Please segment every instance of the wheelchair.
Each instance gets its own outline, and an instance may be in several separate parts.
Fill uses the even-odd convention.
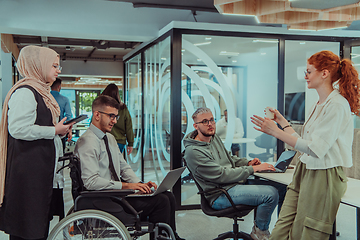
[[[69,211],[66,217],[59,222],[51,231],[47,239],[52,240],[65,239],[63,240],[80,239],[117,239],[128,240],[137,239],[141,236],[149,233],[152,240],[175,240],[174,234],[170,226],[164,223],[153,223],[141,221],[140,216],[141,212],[137,212],[126,200],[126,196],[134,192],[134,190],[108,190],[90,191],[86,190],[81,179],[80,160],[71,152],[66,154],[58,161],[65,161],[69,160],[69,163],[63,166],[59,171],[65,168],[70,168],[70,174],[72,185],[71,190],[74,201],[74,205]],[[161,229],[165,230],[165,234],[160,234]]]

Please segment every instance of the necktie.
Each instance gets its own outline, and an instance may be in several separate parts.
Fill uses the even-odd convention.
[[[105,141],[106,150],[108,155],[109,161],[109,167],[111,174],[113,177],[115,181],[120,181],[120,180],[116,173],[113,163],[111,153],[109,148],[108,139],[106,135],[103,137],[104,143]]]

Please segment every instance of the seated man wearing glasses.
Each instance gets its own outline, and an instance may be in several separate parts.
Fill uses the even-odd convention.
[[[94,100],[92,106],[92,111],[93,115],[90,127],[86,131],[78,140],[75,147],[75,153],[80,159],[81,171],[81,175],[85,188],[89,190],[118,189],[131,189],[138,190],[142,192],[150,193],[152,187],[157,188],[156,184],[152,182],[142,183],[131,168],[124,159],[118,148],[117,143],[114,137],[110,132],[112,128],[119,118],[118,114],[119,104],[116,100],[111,97],[105,95],[101,95]],[[142,221],[147,219],[153,223],[163,222],[171,226],[178,240],[182,239],[176,234],[175,217],[175,210],[176,204],[174,195],[169,190],[155,196],[147,197],[132,197],[126,199],[133,207],[138,212],[143,211],[140,215]],[[113,206],[113,202],[109,203]]]
[[[259,239],[266,240],[271,236],[268,230],[272,214],[279,201],[279,210],[285,196],[286,187],[279,184],[273,183],[270,187],[270,182],[263,180],[247,178],[255,172],[262,170],[275,170],[272,164],[262,163],[256,158],[250,161],[245,158],[240,158],[236,156],[232,156],[225,148],[223,143],[216,133],[216,127],[213,115],[209,108],[198,108],[192,116],[195,130],[187,135],[184,140],[185,151],[184,158],[195,180],[197,181],[204,191],[215,188],[221,187],[227,190],[235,204],[242,204],[246,205],[257,206],[255,222],[250,236],[255,240]],[[221,210],[232,206],[224,194],[219,191],[214,193],[209,193],[206,197],[213,209]]]

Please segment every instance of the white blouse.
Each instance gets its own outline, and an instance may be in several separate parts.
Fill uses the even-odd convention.
[[[8,129],[9,133],[13,138],[18,139],[30,141],[40,139],[54,139],[55,151],[56,155],[54,160],[56,168],[54,170],[54,175],[53,188],[64,188],[64,179],[62,173],[56,174],[56,169],[60,167],[61,164],[57,162],[59,157],[63,156],[63,149],[61,140],[59,135],[55,135],[55,126],[43,126],[35,125],[37,104],[34,95],[32,91],[26,88],[20,88],[14,92],[9,100],[8,105],[9,108],[8,113]]]
[[[299,160],[306,164],[306,169],[326,169],[339,166],[348,167],[352,167],[352,148],[354,129],[349,102],[340,94],[338,90],[333,90],[322,104],[316,104],[312,107],[310,116],[304,124],[302,130],[301,137],[295,133],[293,135],[299,137],[294,148],[302,152]]]

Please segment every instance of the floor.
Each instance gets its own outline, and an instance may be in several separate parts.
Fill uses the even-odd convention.
[[[181,211],[177,211],[176,221],[178,234],[183,238],[190,240],[209,240],[215,238],[220,233],[228,231],[232,229],[233,220],[230,219],[211,217],[204,215],[201,210],[185,210]],[[340,206],[337,218],[337,229],[340,233],[340,236],[336,239],[343,240],[356,240],[356,212],[354,208],[346,205],[340,205]],[[245,222],[240,222],[240,229],[250,234],[253,223],[253,213],[251,213],[244,218]],[[73,205],[70,190],[70,181],[66,181],[64,192],[65,208],[67,210]],[[276,213],[278,211],[275,209],[270,226],[270,231],[272,230],[277,219]],[[0,240],[8,239],[8,235],[0,231]],[[51,223],[50,229],[57,224],[58,220],[59,219],[55,218]],[[139,239],[143,240],[147,240],[148,236],[146,235]]]

